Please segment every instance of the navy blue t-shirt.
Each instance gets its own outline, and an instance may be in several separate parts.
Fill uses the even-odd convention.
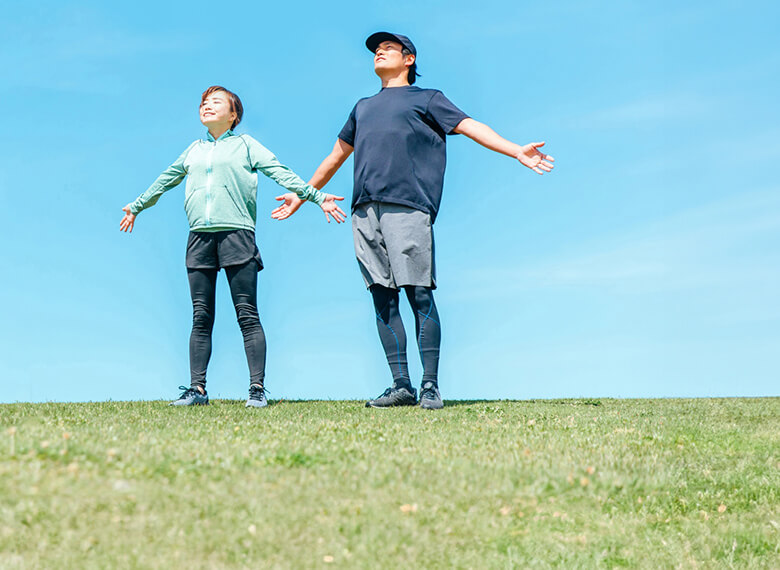
[[[410,86],[384,88],[374,96],[362,99],[354,107],[338,138],[354,147],[354,184],[352,209],[363,203],[375,201],[405,205],[427,212],[434,221],[441,201],[446,159],[446,137],[467,115],[450,102],[440,91]]]

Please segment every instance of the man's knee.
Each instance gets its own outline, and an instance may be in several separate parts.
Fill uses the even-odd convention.
[[[433,295],[433,291],[431,288],[419,286],[407,286],[405,288],[407,296],[414,309],[427,314],[435,305]]]
[[[375,307],[378,312],[383,312],[397,304],[398,292],[397,290],[385,287],[381,285],[374,284],[370,286],[369,290],[372,295],[372,299]]]

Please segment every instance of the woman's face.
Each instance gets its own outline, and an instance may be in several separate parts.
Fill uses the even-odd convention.
[[[217,127],[226,125],[229,129],[236,118],[236,113],[231,111],[230,104],[227,93],[223,91],[216,91],[201,102],[200,109],[200,119],[203,124],[208,127]]]

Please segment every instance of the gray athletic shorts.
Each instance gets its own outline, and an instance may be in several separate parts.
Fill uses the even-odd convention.
[[[429,214],[407,206],[380,202],[369,202],[356,207],[352,215],[352,225],[356,257],[367,287],[376,284],[395,289],[408,285],[435,288],[435,256],[433,232]]]

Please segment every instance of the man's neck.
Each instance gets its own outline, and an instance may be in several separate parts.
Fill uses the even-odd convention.
[[[408,77],[408,73],[405,69],[401,74],[385,77],[381,77],[382,84],[382,88],[395,87],[409,86]]]

